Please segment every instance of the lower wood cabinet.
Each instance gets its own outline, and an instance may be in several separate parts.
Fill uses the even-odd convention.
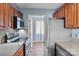
[[[24,50],[23,45],[15,54],[15,56],[24,56]]]

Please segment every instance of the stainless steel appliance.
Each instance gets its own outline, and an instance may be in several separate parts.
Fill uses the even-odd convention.
[[[20,18],[16,16],[14,16],[14,29],[18,29],[24,27],[24,21]]]

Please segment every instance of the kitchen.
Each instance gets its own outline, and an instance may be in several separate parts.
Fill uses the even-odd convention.
[[[42,3],[35,3],[37,4],[33,3],[0,3],[0,20],[1,18],[0,23],[0,56],[78,56],[79,54],[78,42],[79,36],[79,16],[78,18],[79,13],[78,8],[79,10],[79,4],[77,3],[44,3],[46,4]],[[4,50],[5,52],[3,52]],[[6,48],[6,51],[5,50]]]

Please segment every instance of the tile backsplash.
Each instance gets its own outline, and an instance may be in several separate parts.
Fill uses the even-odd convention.
[[[77,39],[79,39],[79,29],[72,29],[72,38]]]

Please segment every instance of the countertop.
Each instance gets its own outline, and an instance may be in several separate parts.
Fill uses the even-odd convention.
[[[77,38],[76,40],[72,40],[65,42],[56,42],[56,43],[69,53],[72,55],[79,56],[79,40]]]
[[[23,42],[19,42],[17,43],[8,43],[0,44],[0,56],[13,56],[23,44]]]

